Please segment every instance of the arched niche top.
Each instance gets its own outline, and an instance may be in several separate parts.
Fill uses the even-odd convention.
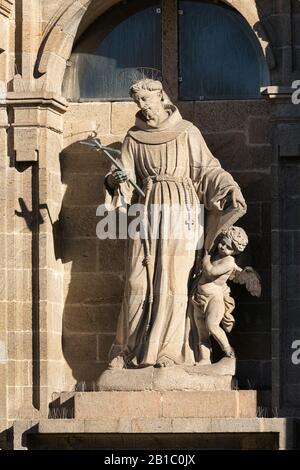
[[[57,11],[48,24],[45,29],[38,53],[35,68],[35,78],[43,80],[43,88],[48,91],[60,93],[67,61],[69,59],[74,43],[94,21],[108,9],[120,2],[120,0],[67,0]],[[255,0],[223,0],[223,2],[234,8],[241,13],[252,28],[257,36],[267,60],[270,70],[274,67],[275,63],[269,38],[261,21],[260,15]]]
[[[256,0],[222,0],[223,2],[239,11],[243,16],[249,24],[255,33],[260,43],[268,64],[270,71],[275,67],[275,60],[274,55],[272,49],[271,38],[263,23],[263,20],[266,16],[266,12],[261,9],[258,5]]]

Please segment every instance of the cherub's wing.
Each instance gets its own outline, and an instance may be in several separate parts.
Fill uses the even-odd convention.
[[[261,295],[261,279],[258,273],[251,267],[247,266],[242,270],[236,270],[234,271],[234,275],[235,276],[230,279],[234,281],[233,282],[241,284],[245,284],[246,288],[250,293],[253,296],[260,297]]]

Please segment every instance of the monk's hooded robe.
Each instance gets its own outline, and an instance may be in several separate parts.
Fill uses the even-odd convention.
[[[225,208],[226,198],[232,189],[238,187],[231,175],[221,168],[219,161],[211,153],[198,129],[190,122],[183,120],[177,108],[171,104],[166,105],[169,116],[157,129],[148,125],[140,111],[137,113],[135,126],[128,131],[122,146],[120,161],[128,176],[142,188],[146,197],[139,196],[137,200],[134,188],[126,181],[113,190],[106,184],[106,203],[117,209],[124,201],[130,205],[134,201],[145,205],[145,214],[149,221],[151,207],[179,206],[184,210],[173,216],[173,224],[180,223],[180,219],[186,219],[192,215],[194,238],[188,242],[184,239],[171,239],[159,233],[154,238],[148,230],[143,240],[143,237],[128,240],[128,252],[126,257],[125,290],[120,315],[119,315],[116,337],[110,352],[110,360],[121,354],[127,365],[146,366],[155,364],[167,358],[178,364],[194,364],[194,346],[190,328],[193,321],[189,305],[189,280],[195,263],[197,240],[197,206],[204,203],[207,213],[205,246],[210,249],[218,232],[232,224],[246,211],[240,207],[228,212]],[[183,225],[190,223],[190,220],[181,220]],[[163,224],[158,225],[158,232],[162,230]],[[160,223],[163,217],[163,209]]]

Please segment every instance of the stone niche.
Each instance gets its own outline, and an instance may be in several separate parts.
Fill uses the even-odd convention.
[[[64,272],[63,336],[63,353],[66,360],[66,390],[75,386],[78,390],[93,390],[106,366],[107,354],[113,340],[123,291],[123,274],[125,251],[125,240],[98,240],[96,236],[96,225],[100,219],[96,215],[96,207],[102,203],[104,198],[103,181],[109,166],[105,156],[79,144],[79,140],[86,138],[93,131],[97,131],[103,143],[119,148],[127,130],[133,124],[137,107],[133,102],[95,103],[71,103],[64,117],[64,148],[60,157],[62,181],[64,192],[59,220],[62,236],[60,246]],[[238,222],[249,234],[250,242],[242,262],[255,266],[261,275],[264,288],[261,299],[255,299],[238,287],[233,287],[237,305],[235,314],[237,325],[230,337],[238,355],[236,377],[238,388],[265,390],[270,388],[271,352],[270,257],[270,225],[271,179],[270,171],[271,155],[269,124],[269,102],[264,100],[250,100],[246,101],[184,102],[178,104],[183,117],[195,123],[203,134],[212,152],[240,185],[248,205],[248,213]],[[216,346],[216,360],[220,357]]]
[[[140,371],[140,383],[136,383],[136,391],[132,391],[132,381],[130,373],[121,388],[110,391],[110,383],[105,390],[105,370],[107,366],[107,353],[113,341],[123,292],[125,247],[124,240],[98,240],[96,236],[96,209],[104,199],[103,182],[110,165],[103,155],[81,145],[80,141],[96,130],[102,142],[119,149],[127,129],[133,124],[137,108],[133,102],[107,103],[70,103],[64,118],[64,143],[60,158],[61,177],[63,192],[61,209],[56,223],[58,228],[57,253],[63,267],[64,297],[62,307],[62,326],[64,366],[64,386],[53,394],[49,412],[50,420],[40,420],[38,434],[28,434],[28,448],[101,448],[108,445],[116,448],[141,447],[180,448],[184,442],[187,447],[207,448],[276,449],[290,446],[288,430],[290,425],[287,420],[274,418],[270,421],[265,417],[269,411],[268,391],[271,386],[271,315],[270,280],[270,234],[271,180],[270,170],[272,154],[269,125],[270,104],[264,100],[224,102],[187,102],[177,103],[183,116],[199,127],[213,153],[241,186],[248,205],[248,213],[238,223],[248,231],[250,242],[242,263],[254,265],[261,275],[264,288],[262,298],[254,299],[241,288],[233,286],[237,303],[235,315],[237,324],[230,338],[239,358],[223,374],[205,378],[198,389],[181,391],[174,378],[165,390],[161,390],[158,371],[149,378],[149,370]],[[219,349],[214,345],[214,361],[221,359]],[[102,390],[98,391],[98,383],[102,376]]]
[[[262,278],[263,292],[260,299],[252,298],[242,287],[234,286],[236,327],[230,337],[239,359],[227,373],[205,378],[200,389],[181,391],[174,381],[166,390],[158,390],[159,372],[153,377],[146,376],[137,391],[119,390],[96,390],[107,366],[107,354],[114,338],[124,284],[125,240],[98,240],[96,236],[96,209],[103,201],[103,181],[109,166],[104,156],[80,145],[79,141],[95,130],[104,144],[119,148],[127,130],[134,122],[136,107],[132,102],[105,102],[67,103],[58,95],[75,35],[79,37],[104,11],[119,0],[41,1],[0,0],[0,136],[4,144],[1,148],[3,160],[2,176],[1,260],[7,276],[0,293],[4,315],[1,319],[1,345],[7,340],[7,354],[1,350],[0,379],[0,442],[5,441],[5,433],[14,435],[14,448],[106,448],[159,447],[246,448],[285,448],[293,446],[300,433],[293,419],[272,417],[269,398],[270,391],[279,398],[283,381],[278,370],[287,364],[280,356],[279,329],[280,283],[286,281],[278,276],[280,239],[273,254],[273,324],[271,314],[271,245],[271,194],[275,153],[272,149],[271,120],[274,107],[269,99],[176,103],[184,117],[199,127],[211,151],[240,185],[248,205],[248,214],[238,222],[249,234],[250,242],[242,264],[255,266]],[[257,34],[269,66],[272,84],[290,86],[299,66],[299,30],[299,2],[293,1],[292,15],[289,2],[227,0],[240,11]],[[169,16],[164,14],[163,58],[172,96],[176,96],[178,84],[177,56],[170,51],[177,42],[177,17],[171,25]],[[287,158],[299,157],[290,146],[298,145],[298,136],[286,141],[287,131],[276,127],[275,134],[284,133],[283,142],[275,141],[282,151],[277,165],[282,181],[291,181],[296,170]],[[286,388],[283,396],[287,406],[294,405],[299,397],[298,377],[293,369],[285,367]],[[22,37],[22,70],[15,76],[8,60],[15,61],[15,39]],[[297,311],[294,307],[289,313],[283,336],[290,339]],[[275,117],[289,126],[296,107],[292,105]],[[177,16],[177,1],[165,0],[165,4],[173,16]],[[281,220],[273,230],[280,233],[290,221]],[[290,16],[294,26],[293,47],[290,42]],[[6,98],[8,76],[14,92]],[[219,361],[220,352],[214,343],[214,360]],[[272,339],[276,357],[271,352],[271,327],[275,333]],[[16,155],[15,167],[8,160],[7,155]],[[280,99],[275,86],[273,98]],[[286,251],[287,258],[298,253]],[[273,376],[271,385],[271,362],[273,358]],[[273,192],[279,190],[273,181]],[[18,4],[18,11],[14,11],[13,4]],[[37,214],[33,231],[31,224]]]

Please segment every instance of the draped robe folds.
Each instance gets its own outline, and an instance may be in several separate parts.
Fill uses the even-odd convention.
[[[145,254],[145,241],[140,238],[128,239],[128,248],[124,295],[118,322],[116,337],[110,352],[110,360],[119,355],[123,355],[125,360],[137,366],[154,365],[168,357],[176,364],[190,364],[194,362],[194,354],[190,331],[193,323],[189,309],[189,300],[188,282],[195,263],[198,236],[188,243],[183,239],[166,239],[160,232],[158,237],[148,237],[148,253]],[[146,211],[149,215],[151,204],[159,207],[175,205],[185,208],[188,202],[193,208],[194,230],[198,230],[195,207],[200,203],[204,204],[211,218],[206,229],[206,242],[211,246],[217,233],[224,227],[233,223],[241,216],[244,210],[240,209],[230,212],[223,210],[227,194],[237,186],[231,175],[222,169],[219,162],[210,152],[199,130],[190,122],[183,120],[177,108],[173,105],[168,105],[169,118],[157,128],[150,127],[139,112],[136,117],[136,125],[128,131],[123,144],[120,162],[131,179],[144,189],[146,197],[139,196],[138,203],[146,205]],[[136,195],[134,189],[128,181],[121,184],[113,190],[106,184],[106,202],[116,209],[122,204],[122,198],[130,205]],[[179,217],[186,217],[187,212],[183,210]],[[146,254],[148,254],[148,267],[145,262]]]

